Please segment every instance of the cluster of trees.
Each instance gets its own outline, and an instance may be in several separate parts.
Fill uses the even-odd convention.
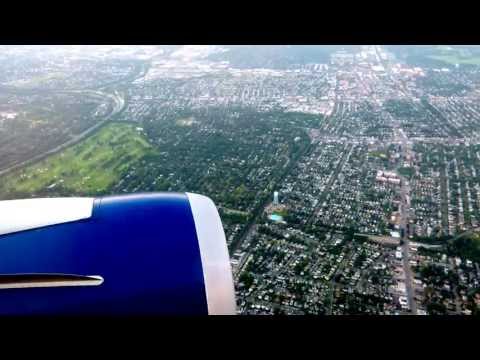
[[[239,280],[239,282],[244,285],[247,289],[251,287],[254,281],[254,277],[252,273],[247,271],[245,271],[240,275]]]
[[[306,130],[299,126],[309,122],[318,123],[318,116],[301,116],[297,114],[287,114],[279,111],[267,113],[262,113],[246,108],[210,108],[206,109],[171,112],[171,116],[161,121],[152,121],[146,118],[143,124],[144,130],[162,155],[160,171],[163,176],[174,173],[173,189],[180,191],[196,191],[208,195],[221,205],[230,208],[245,211],[252,211],[264,198],[264,192],[269,190],[275,180],[283,171],[289,160],[298,156],[310,143]],[[179,126],[177,119],[191,117],[196,120],[189,126]]]
[[[446,247],[447,253],[451,256],[457,256],[462,258],[471,260],[475,262],[480,262],[480,235],[477,233],[472,233],[474,234],[461,235],[455,238],[450,239],[447,243]]]

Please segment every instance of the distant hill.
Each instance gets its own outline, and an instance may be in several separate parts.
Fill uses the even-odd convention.
[[[282,69],[289,68],[310,63],[329,63],[331,53],[341,50],[350,51],[358,50],[359,46],[327,45],[239,45],[235,46],[225,46],[226,52],[213,54],[208,58],[213,61],[228,61],[231,66],[238,68],[263,68]]]

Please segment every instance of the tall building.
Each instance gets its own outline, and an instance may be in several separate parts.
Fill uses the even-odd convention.
[[[278,195],[279,195],[278,191],[275,191],[274,194],[273,201],[274,205],[278,205],[279,204]]]

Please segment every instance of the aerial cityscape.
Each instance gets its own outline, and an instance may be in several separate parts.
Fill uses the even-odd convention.
[[[201,46],[71,46],[0,46],[0,200],[62,196],[88,196],[161,191],[190,192],[208,195],[218,206],[226,234],[234,274],[238,314],[289,315],[480,315],[480,46],[381,45]]]

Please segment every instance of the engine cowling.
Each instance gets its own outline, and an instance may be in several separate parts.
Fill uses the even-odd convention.
[[[190,193],[152,193],[96,198],[59,198],[0,201],[0,315],[170,315],[235,314],[235,298],[233,280],[224,231],[215,205],[208,197]]]

